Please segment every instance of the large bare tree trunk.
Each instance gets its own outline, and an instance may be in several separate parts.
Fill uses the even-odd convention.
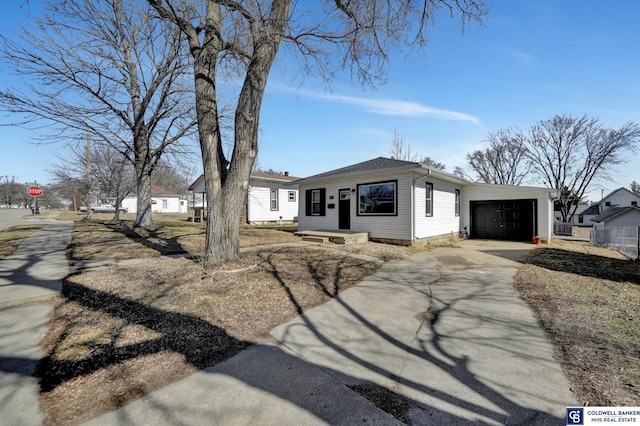
[[[303,59],[305,72],[317,72],[329,81],[338,67],[349,68],[363,84],[372,85],[381,79],[391,49],[405,43],[422,49],[426,42],[426,29],[438,9],[444,6],[451,14],[460,13],[463,23],[476,20],[481,22],[486,12],[482,3],[475,0],[461,0],[457,1],[431,0],[425,2],[372,0],[365,2],[338,1],[320,2],[296,2],[295,16],[289,16],[292,0],[253,1],[247,0],[205,0],[196,2],[173,0],[147,0],[162,18],[174,23],[187,38],[194,63],[196,107],[204,173],[208,218],[204,262],[208,267],[227,260],[239,260],[238,226],[244,198],[247,192],[250,173],[258,152],[258,131],[260,111],[268,77],[281,41],[285,39],[298,49]],[[235,73],[246,71],[244,82],[239,95],[234,118],[233,155],[228,162],[222,149],[218,106],[216,102],[216,67]],[[203,2],[206,8],[204,18],[200,15]]]
[[[216,59],[221,47],[215,31],[211,31],[205,39],[199,54],[195,59],[196,99],[207,201],[207,225],[204,264],[212,267],[223,261],[239,261],[239,223],[244,199],[248,190],[250,174],[258,152],[258,134],[260,110],[269,73],[277,52],[287,21],[291,0],[279,0],[273,2],[265,28],[253,28],[252,34],[254,50],[239,97],[235,114],[234,137],[234,150],[229,164],[223,154],[216,99],[215,76]],[[208,3],[207,18],[210,24],[221,25],[219,5]]]
[[[152,205],[151,194],[151,181],[150,174],[143,173],[143,174],[137,176],[137,184],[136,186],[138,190],[137,199],[137,211],[136,218],[134,222],[134,227],[149,229],[153,226],[151,209]]]
[[[136,145],[135,162],[136,187],[137,191],[137,207],[136,218],[134,222],[134,228],[140,228],[149,229],[153,226],[152,217],[151,182],[151,174],[153,167],[149,155],[149,145],[144,141],[145,136],[138,136],[134,144]]]

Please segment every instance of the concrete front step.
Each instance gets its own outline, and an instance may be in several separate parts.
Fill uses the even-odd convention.
[[[368,241],[368,233],[362,232],[336,231],[312,230],[310,231],[299,231],[295,232],[295,235],[302,236],[304,241],[311,241],[324,243],[330,241],[336,244],[354,244]]]

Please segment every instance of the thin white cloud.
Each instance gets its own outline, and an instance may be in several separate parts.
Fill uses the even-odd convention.
[[[515,58],[516,60],[525,65],[532,66],[536,64],[536,59],[534,55],[530,54],[518,49],[507,47],[508,54]]]
[[[333,101],[340,102],[356,106],[366,111],[382,115],[386,115],[412,117],[425,117],[443,120],[466,121],[481,125],[480,120],[472,115],[460,112],[441,109],[418,103],[394,99],[379,99],[362,97],[358,97],[313,91],[301,89],[295,91],[296,95],[307,98],[319,99],[325,101]],[[278,87],[286,91],[291,92],[290,88]]]

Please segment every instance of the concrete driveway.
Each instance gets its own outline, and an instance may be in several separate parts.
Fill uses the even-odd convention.
[[[497,424],[562,424],[566,406],[576,403],[569,389],[569,385],[552,354],[552,347],[527,305],[520,299],[512,284],[519,264],[534,246],[520,243],[469,240],[462,243],[463,248],[441,248],[419,253],[406,260],[387,264],[375,275],[331,301],[273,330],[272,335],[304,360],[317,366],[347,385],[378,384],[410,399],[409,424],[463,424],[469,422]]]

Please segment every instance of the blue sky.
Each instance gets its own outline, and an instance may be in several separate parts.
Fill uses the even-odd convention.
[[[261,168],[288,171],[291,175],[304,177],[380,156],[388,156],[394,131],[402,134],[411,148],[445,164],[450,172],[457,166],[466,167],[465,154],[481,147],[487,132],[514,126],[525,127],[557,114],[584,115],[600,119],[606,126],[617,127],[628,121],[640,121],[640,2],[629,0],[606,2],[590,0],[495,0],[485,25],[461,32],[458,20],[439,15],[430,31],[429,41],[424,56],[408,58],[402,54],[392,55],[387,84],[372,91],[363,89],[345,74],[333,83],[329,93],[320,82],[308,78],[301,84],[286,77],[292,69],[284,57],[273,68],[262,110],[259,163]],[[30,144],[30,133],[22,129],[0,127],[0,175],[15,175],[17,180],[47,182],[49,177],[45,170],[53,159],[53,151],[63,149],[59,146]],[[591,188],[587,197],[594,202],[602,194],[640,180],[637,161],[618,167],[613,179]],[[3,4],[0,8],[0,24],[6,32],[25,16],[24,12],[10,9]]]

